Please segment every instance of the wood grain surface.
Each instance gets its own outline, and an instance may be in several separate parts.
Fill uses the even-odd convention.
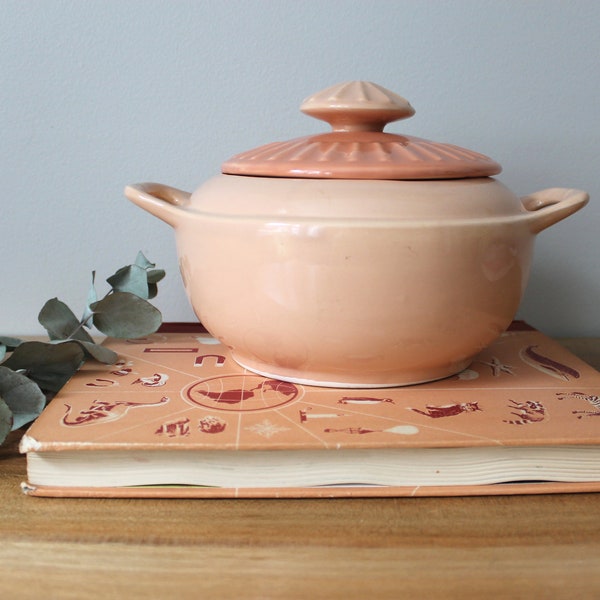
[[[88,599],[93,598],[153,599],[158,598],[345,598],[424,598],[588,599],[600,598],[600,494],[434,498],[255,500],[54,499],[24,497],[18,486],[25,477],[25,459],[17,453],[20,431],[11,433],[10,443],[0,447],[0,598]],[[562,341],[595,367],[600,367],[600,339]]]

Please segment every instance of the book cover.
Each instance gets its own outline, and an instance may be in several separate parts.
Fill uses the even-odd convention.
[[[138,340],[106,340],[106,344],[119,354],[119,363],[112,365],[87,362],[52,401],[23,437],[20,450],[28,455],[28,482],[22,486],[27,494],[45,496],[248,497],[290,497],[446,495],[600,491],[600,393],[600,373],[553,340],[523,323],[516,323],[492,345],[480,353],[467,370],[447,379],[414,386],[371,390],[313,387],[261,377],[236,365],[226,348],[198,326],[175,327]],[[283,455],[274,451],[321,452],[315,456],[355,457],[357,452],[448,450],[477,455],[496,449],[520,451],[525,448],[569,452],[574,449],[590,449],[588,470],[580,481],[570,475],[568,466],[551,481],[535,473],[523,481],[496,481],[485,472],[437,485],[435,468],[425,484],[385,485],[353,481],[295,486],[293,477],[283,485],[255,485],[246,477],[242,485],[190,484],[168,481],[168,469],[175,470],[179,458],[194,461],[211,453],[234,460],[243,453],[268,451],[271,457]],[[152,481],[119,483],[95,470],[96,457],[131,455],[142,464],[145,452],[162,455],[172,462]],[[80,457],[88,473],[71,483],[55,483],[55,468],[66,470],[61,457]],[[499,462],[511,460],[508,453]]]

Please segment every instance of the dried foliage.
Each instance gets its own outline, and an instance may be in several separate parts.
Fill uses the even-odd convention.
[[[116,362],[117,356],[114,352],[95,342],[89,331],[94,328],[107,336],[119,338],[140,338],[155,332],[162,323],[162,314],[148,300],[156,296],[158,289],[157,284],[165,275],[164,271],[156,268],[140,251],[134,263],[123,267],[106,280],[110,287],[106,295],[99,300],[96,292],[94,271],[82,318],[78,318],[66,304],[57,298],[49,299],[39,313],[38,320],[48,333],[49,342],[23,341],[12,337],[0,336],[0,382],[0,445],[10,432],[36,419],[46,404],[88,359],[110,364]]]

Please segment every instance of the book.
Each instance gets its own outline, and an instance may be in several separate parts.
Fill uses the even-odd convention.
[[[37,496],[120,497],[291,497],[471,495],[600,491],[600,417],[600,373],[551,338],[518,321],[491,346],[479,353],[467,370],[449,378],[413,386],[381,389],[360,389],[313,387],[259,376],[237,365],[224,345],[197,326],[187,325],[167,328],[142,340],[105,340],[120,358],[114,366],[87,362],[50,403],[22,438],[20,450],[27,455],[27,480],[22,486],[24,493]]]

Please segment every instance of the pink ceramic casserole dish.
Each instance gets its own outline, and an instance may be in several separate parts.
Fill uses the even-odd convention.
[[[127,186],[127,198],[174,227],[184,286],[196,314],[211,334],[230,347],[236,362],[254,372],[297,383],[344,387],[386,387],[430,381],[458,373],[469,365],[475,354],[495,340],[514,319],[528,279],[535,237],[539,232],[584,207],[589,197],[581,190],[552,188],[519,198],[494,177],[502,168],[486,156],[455,146],[383,132],[386,123],[410,116],[415,112],[405,99],[370,82],[350,82],[331,87],[305,100],[302,111],[331,123],[332,132],[267,145],[241,154],[224,163],[222,171],[191,194],[156,182]]]

